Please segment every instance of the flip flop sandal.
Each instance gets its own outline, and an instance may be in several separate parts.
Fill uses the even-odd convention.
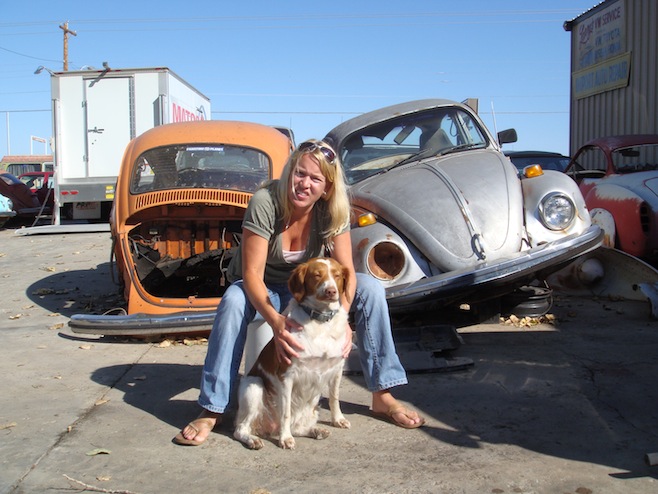
[[[393,424],[406,429],[415,429],[420,427],[425,424],[425,419],[421,417],[419,422],[414,424],[410,424],[410,425],[400,422],[393,417],[396,414],[401,413],[407,416],[407,417],[411,417],[410,411],[406,406],[401,405],[391,407],[387,412],[377,412],[371,411],[371,414],[375,417]]]
[[[209,429],[209,434],[220,422],[219,418],[215,419],[215,423],[213,423],[213,419],[201,417],[203,418],[198,418],[189,423],[187,426],[192,428],[195,432],[195,437],[204,429]],[[190,439],[184,438],[182,430],[173,438],[173,442],[179,445],[192,446],[198,446],[202,444],[207,440],[208,436],[202,440]]]

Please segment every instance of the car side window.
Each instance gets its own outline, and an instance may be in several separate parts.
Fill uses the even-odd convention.
[[[581,154],[578,160],[579,165],[586,170],[596,170],[604,172],[607,168],[607,160],[604,152],[599,148],[595,147],[591,147]]]

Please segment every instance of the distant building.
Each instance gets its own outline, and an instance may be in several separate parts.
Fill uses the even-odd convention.
[[[610,135],[637,134],[658,134],[658,79],[657,54],[658,40],[655,23],[658,18],[658,2],[643,0],[605,0],[572,20],[564,22],[564,29],[571,33],[570,155],[582,145],[592,139]]]
[[[13,175],[17,176],[23,173],[35,171],[54,171],[53,155],[5,155],[0,162],[0,169],[7,171]]]

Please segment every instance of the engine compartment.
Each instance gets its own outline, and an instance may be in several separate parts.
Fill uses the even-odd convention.
[[[141,285],[151,296],[169,298],[216,298],[222,296],[226,288],[225,272],[240,242],[241,234],[241,220],[173,220],[169,219],[144,222],[134,227],[129,233],[127,237],[131,259]]]

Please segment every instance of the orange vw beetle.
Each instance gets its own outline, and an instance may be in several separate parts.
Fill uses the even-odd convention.
[[[120,170],[110,222],[116,268],[127,305],[127,315],[74,315],[69,324],[74,332],[104,334],[133,335],[210,331],[216,308],[225,289],[224,272],[240,240],[242,218],[251,196],[263,182],[279,176],[293,146],[291,139],[275,128],[253,123],[226,121],[199,121],[163,125],[150,130],[132,140],[126,148]]]

